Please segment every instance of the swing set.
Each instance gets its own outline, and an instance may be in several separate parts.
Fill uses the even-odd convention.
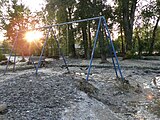
[[[42,48],[41,53],[39,57],[38,64],[36,65],[32,59],[31,57],[31,60],[35,67],[37,76],[38,72],[40,66],[42,62],[42,57],[44,53],[45,47],[46,45],[50,34],[52,34],[56,42],[57,46],[59,50],[60,55],[62,58],[66,68],[68,72],[70,72],[65,58],[60,48],[60,45],[55,33],[54,29],[52,29],[58,26],[61,26],[75,23],[79,23],[89,21],[98,20],[98,24],[94,41],[91,57],[90,61],[86,78],[86,81],[88,81],[91,70],[94,54],[97,42],[100,29],[101,24],[102,25],[105,35],[106,40],[109,44],[108,43],[108,48],[109,50],[112,57],[112,61],[115,72],[117,78],[121,78],[122,81],[125,81],[121,71],[121,68],[118,61],[118,57],[117,57],[115,49],[111,37],[107,24],[106,20],[104,16],[102,16],[98,17],[90,18],[79,20],[68,22],[66,22],[58,24],[50,25],[37,28],[33,29],[36,30],[43,29],[47,29],[48,31],[45,38],[45,41]],[[10,52],[9,58],[7,62],[6,69],[5,67],[4,75],[6,74],[11,57],[16,45],[18,36],[18,32],[17,32],[13,45],[13,46]],[[16,53],[14,56],[14,63],[13,70],[15,70]]]

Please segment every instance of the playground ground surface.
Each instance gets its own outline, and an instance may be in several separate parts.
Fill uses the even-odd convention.
[[[92,68],[88,83],[85,82],[87,70],[86,66],[89,64],[89,60],[73,59],[67,59],[70,71],[68,74],[67,71],[63,66],[63,60],[58,60],[48,59],[45,67],[39,68],[38,75],[35,75],[35,70],[33,65],[26,65],[25,61],[24,63],[17,62],[16,71],[12,73],[12,65],[10,65],[6,75],[2,75],[6,66],[0,66],[0,104],[6,104],[7,108],[4,112],[0,112],[0,120],[10,120],[14,119],[19,120],[26,120],[30,119],[35,120],[43,120],[41,119],[50,120],[160,120],[160,78],[159,80],[160,73],[160,60],[121,60],[121,57],[119,61],[122,69],[122,72],[126,80],[129,80],[130,85],[124,85],[116,79],[111,59],[108,59],[108,63],[100,64],[100,59],[94,59]]]

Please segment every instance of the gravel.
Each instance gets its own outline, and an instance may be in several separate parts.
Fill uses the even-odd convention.
[[[36,77],[34,73],[29,72],[15,77],[13,75],[12,78],[0,84],[0,99],[1,103],[6,103],[8,107],[8,112],[2,116],[4,117],[2,118],[8,119],[12,119],[14,120],[21,119],[25,120],[30,119],[34,119],[38,120],[43,119],[59,119],[60,117],[60,111],[64,110],[64,108],[70,106],[69,102],[74,101],[76,101],[76,90],[74,86],[71,78],[63,75],[48,74],[41,72],[38,73],[40,74]]]
[[[9,70],[6,75],[0,75],[0,104],[7,104],[7,109],[0,113],[0,120],[65,120],[136,120],[140,119],[153,120],[160,119],[148,110],[147,106],[153,103],[152,99],[149,102],[146,98],[147,93],[144,85],[149,85],[153,77],[157,75],[156,69],[151,69],[159,66],[159,61],[147,61],[133,60],[119,61],[122,65],[123,70],[122,71],[126,79],[130,82],[131,86],[128,87],[129,89],[124,88],[115,78],[114,71],[112,67],[107,68],[107,66],[111,66],[111,63],[107,64],[99,64],[100,60],[95,60],[92,64],[103,67],[93,67],[91,73],[88,84],[86,84],[84,80],[86,76],[87,69],[76,66],[70,68],[71,73],[67,73],[67,69],[60,67],[64,62],[55,60],[47,65],[46,64],[46,68],[40,68],[37,77],[35,74],[35,70],[30,68],[28,69],[23,66],[22,68],[18,67],[16,72],[13,73]],[[88,60],[77,60],[71,59],[69,65],[82,65],[87,66],[89,62]],[[137,84],[139,84],[142,92],[137,92]],[[79,86],[81,81],[84,81],[83,87]],[[4,67],[1,66],[0,72],[2,73]],[[156,90],[153,92],[157,94]]]

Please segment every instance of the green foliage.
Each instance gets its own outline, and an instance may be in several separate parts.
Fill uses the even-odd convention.
[[[122,52],[122,49],[126,50],[129,52],[123,51],[126,54],[126,58],[132,58],[136,57],[136,52],[143,53],[148,53],[150,47],[153,40],[153,32],[155,24],[151,23],[156,21],[160,14],[159,13],[160,4],[159,0],[150,1],[149,3],[141,8],[136,9],[138,13],[137,19],[141,20],[143,22],[139,23],[134,22],[135,18],[134,13],[137,6],[137,0],[116,0],[114,6],[107,5],[105,1],[93,0],[46,0],[47,4],[44,10],[37,13],[36,17],[38,16],[39,19],[32,22],[28,18],[30,12],[25,6],[21,4],[17,4],[17,0],[11,0],[10,4],[8,0],[0,0],[0,6],[3,7],[6,5],[7,11],[4,16],[2,15],[4,14],[2,10],[0,11],[1,15],[0,16],[9,18],[7,22],[3,19],[1,20],[2,26],[1,24],[1,29],[5,29],[7,31],[6,35],[12,46],[15,39],[16,33],[17,30],[21,30],[28,29],[27,26],[35,27],[39,20],[43,20],[44,24],[53,24],[87,18],[98,16],[104,16],[107,18],[107,22],[111,33],[112,32],[111,28],[115,22],[118,23],[118,27],[120,28],[121,37],[118,38],[114,43],[115,48],[118,53]],[[86,54],[90,54],[90,50],[92,49],[96,30],[97,28],[98,21],[89,21],[91,22],[79,23],[70,25],[57,28],[58,33],[58,37],[62,51],[67,55],[71,54],[74,55],[75,50],[74,45],[77,44],[81,45],[82,51]],[[50,56],[58,53],[55,42],[50,37],[46,47],[46,53]],[[105,49],[102,50],[104,44],[106,49],[106,43],[103,41],[100,46],[99,42],[95,52],[95,56],[99,57],[103,54],[106,54],[107,50]],[[20,33],[18,38],[18,42],[17,51],[22,51],[20,48],[27,49],[27,45],[24,45],[23,36],[24,33]],[[160,49],[159,30],[157,29],[155,41],[154,46],[154,51],[160,52],[159,47]],[[102,37],[104,33],[100,30],[99,39],[106,39]],[[123,47],[122,46],[122,39],[124,39],[123,42]],[[136,28],[134,32],[133,28]],[[132,26],[135,25],[135,27]]]
[[[4,40],[2,44],[3,49],[4,47],[5,54],[9,53],[9,50],[10,44],[8,40]]]
[[[122,45],[121,40],[122,39],[118,39],[114,41],[113,42],[114,46],[116,51],[119,52],[120,52],[121,48],[121,43]]]
[[[124,59],[135,59],[139,58],[138,55],[136,55],[134,50],[132,49],[131,51],[127,51],[125,55]]]
[[[150,2],[150,3],[144,6],[141,13],[142,17],[146,19],[150,19],[155,18],[153,17],[158,15],[156,14],[159,14],[158,8],[159,10],[158,1],[160,0],[155,1],[155,0],[151,1]]]
[[[24,44],[27,42],[23,39],[24,37],[24,32],[25,34],[24,29],[25,31],[28,27],[28,17],[27,15],[29,10],[23,5],[22,4],[18,4],[18,1],[17,0],[14,0],[10,1],[10,3],[6,3],[6,5],[7,11],[5,11],[6,16],[5,17],[9,20],[2,20],[1,22],[3,26],[3,29],[7,31],[6,32],[5,36],[8,40],[9,41],[11,42],[9,43],[13,45],[14,41],[17,40],[16,46],[14,50],[15,50],[16,53],[21,54],[24,52],[26,52],[27,47],[28,46]],[[19,32],[16,31],[21,31]]]
[[[2,54],[1,49],[0,51],[0,61],[7,60],[6,56]]]
[[[100,48],[98,46],[95,50],[94,54],[94,58],[100,58]]]
[[[47,12],[48,18],[47,16],[47,21],[49,21],[51,20],[52,24],[53,22],[53,18],[55,23],[60,23],[69,21],[73,21],[74,17],[73,12],[74,14],[75,5],[76,1],[74,0],[47,0],[47,4],[45,9],[48,13]],[[73,25],[69,25],[67,26],[67,32],[68,36],[66,38],[66,31],[64,33],[64,30],[66,30],[66,28],[60,27],[59,29],[58,27],[59,34],[60,35],[58,35],[60,39],[66,40],[67,38],[68,42],[67,44],[68,49],[67,49],[71,55],[71,56],[75,56],[75,50],[74,43],[75,45],[74,36]]]
[[[133,28],[135,15],[135,11],[137,6],[137,0],[117,0],[118,4],[118,7],[116,11],[117,13],[117,19],[121,19],[120,20],[116,20],[119,22],[121,30],[123,27],[124,36],[126,43],[126,51],[128,51],[132,50],[133,46],[133,39],[132,41],[133,37],[132,39],[133,33]]]
[[[113,20],[114,18],[113,11],[112,13],[113,9],[110,5],[106,5],[105,2],[100,1],[82,0],[65,0],[67,1],[59,0],[47,0],[47,5],[45,9],[47,10],[48,14],[47,21],[50,21],[50,19],[55,20],[54,22],[57,23],[65,22],[67,21],[71,21],[79,19],[84,19],[86,18],[104,15],[107,19]],[[76,49],[72,47],[74,47],[75,43],[81,44],[84,52],[85,52],[85,56],[87,56],[88,57],[90,53],[90,49],[92,49],[93,39],[94,36],[90,34],[95,34],[95,30],[97,29],[97,25],[98,23],[94,21],[93,23],[92,20],[89,24],[89,22],[80,23],[72,25],[67,25],[68,29],[67,31],[68,35],[66,37],[66,28],[58,28],[60,29],[59,32],[60,32],[59,37],[60,37],[62,41],[63,39],[62,44],[65,43],[65,44],[63,48],[63,50],[68,50],[69,54],[71,54],[72,53],[74,55],[72,52]],[[113,24],[111,21],[109,25],[109,28],[111,28]],[[105,51],[103,52],[101,52],[101,54],[103,53],[103,55]],[[68,40],[67,43],[66,43],[66,39]],[[78,39],[81,37],[81,40]],[[91,31],[89,34],[89,30]],[[65,47],[67,47],[69,48],[64,48]]]
[[[132,51],[127,51],[125,57],[126,59],[130,59],[133,58],[134,54]]]
[[[42,18],[36,17],[41,14],[39,13],[36,14],[38,15],[32,15],[30,11],[26,6],[21,3],[20,5],[18,1],[19,0],[12,0],[9,2],[6,0],[3,4],[3,6],[1,6],[5,8],[5,11],[1,10],[2,14],[5,19],[1,19],[1,21],[2,29],[6,31],[5,32],[6,41],[7,42],[3,43],[5,50],[8,46],[8,49],[12,47],[16,39],[16,45],[14,49],[14,52],[19,55],[29,55],[31,50],[30,50],[29,46],[34,46],[32,45],[28,45],[31,44],[27,42],[25,38],[25,34],[28,29],[35,28],[35,24],[36,25],[39,23],[41,23]],[[39,48],[39,43],[37,43],[37,50],[32,50],[40,52],[39,51],[38,46]]]

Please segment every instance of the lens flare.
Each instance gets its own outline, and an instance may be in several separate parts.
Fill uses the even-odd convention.
[[[32,42],[36,40],[41,40],[39,39],[43,38],[43,33],[39,31],[28,31],[30,32],[26,32],[25,37],[25,38],[27,41],[28,42]]]
[[[154,96],[152,93],[148,93],[147,96],[147,100],[153,100]]]

